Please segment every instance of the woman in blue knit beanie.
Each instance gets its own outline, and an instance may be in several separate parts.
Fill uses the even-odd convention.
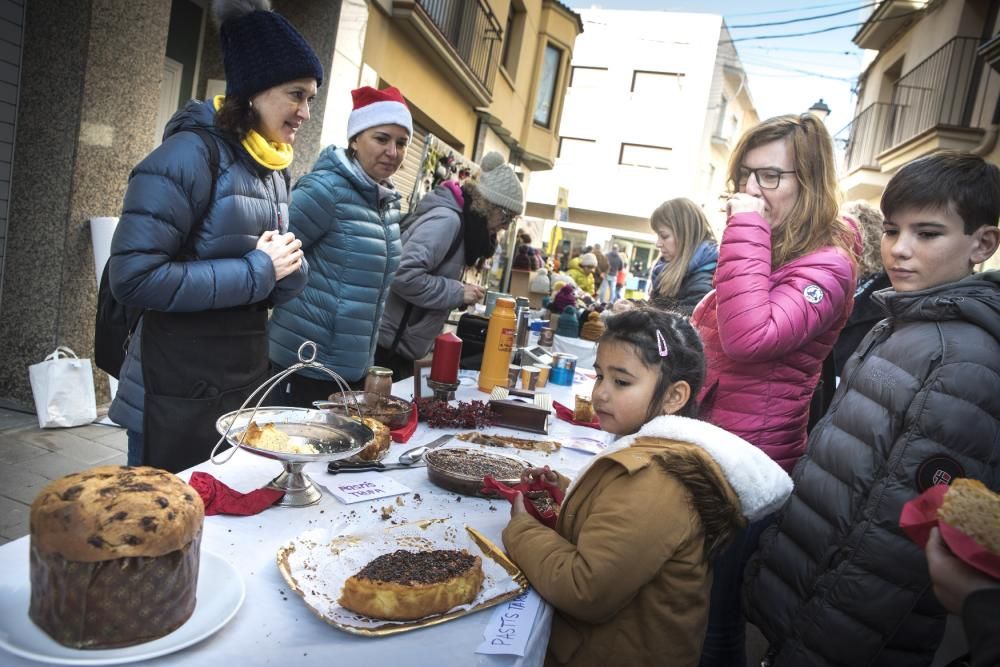
[[[206,460],[216,440],[215,421],[221,414],[239,408],[251,391],[268,378],[267,329],[268,309],[297,297],[308,282],[301,241],[288,229],[288,168],[297,132],[310,117],[310,105],[323,79],[323,68],[311,47],[285,18],[270,10],[267,0],[214,0],[213,11],[220,30],[227,94],[208,101],[190,101],[167,123],[162,144],[137,165],[131,174],[108,265],[109,284],[116,300],[142,314],[128,342],[128,351],[119,373],[120,385],[108,415],[128,431],[128,463],[151,465],[176,472]]]

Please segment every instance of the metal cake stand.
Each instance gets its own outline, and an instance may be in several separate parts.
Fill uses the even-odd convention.
[[[325,411],[303,408],[262,406],[263,399],[287,376],[304,368],[313,368],[329,374],[344,392],[350,391],[346,383],[339,375],[315,361],[316,345],[308,340],[298,350],[299,362],[266,381],[251,394],[239,409],[220,416],[215,425],[221,436],[209,460],[218,465],[225,463],[241,448],[260,456],[281,461],[284,470],[266,486],[284,493],[277,505],[288,507],[304,507],[318,503],[322,495],[319,488],[303,471],[304,464],[330,461],[348,458],[360,452],[374,436],[373,432],[360,421]],[[261,427],[269,423],[288,436],[290,445],[308,445],[318,451],[314,454],[283,452],[254,447],[244,442],[246,430],[252,421]],[[233,445],[226,456],[217,458],[217,452],[224,442]],[[247,407],[259,392],[259,397],[254,407]],[[357,414],[362,415],[362,407],[357,405]]]

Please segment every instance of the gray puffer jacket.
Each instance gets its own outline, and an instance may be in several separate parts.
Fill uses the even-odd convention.
[[[416,218],[402,233],[403,252],[391,289],[379,333],[379,345],[388,349],[393,342],[408,302],[414,305],[404,334],[396,351],[412,359],[419,359],[429,352],[435,337],[440,333],[450,311],[463,305],[464,286],[461,280],[465,263],[464,239],[459,242],[456,252],[445,261],[446,256],[457,235],[462,233],[462,209],[448,187],[440,186],[421,199],[412,215]]]
[[[807,452],[793,471],[794,494],[762,539],[758,553],[749,564],[744,592],[749,618],[779,650],[775,667],[887,665],[905,667],[930,664],[943,632],[945,612],[933,596],[924,552],[898,529],[902,506],[932,485],[960,477],[976,478],[995,491],[1000,491],[1000,272],[993,271],[927,290],[900,294],[889,288],[872,295],[888,315],[866,337],[846,363],[842,380],[829,410],[811,434]]]
[[[286,227],[288,193],[283,175],[258,165],[243,147],[228,143],[214,126],[215,112],[211,102],[191,101],[171,119],[165,130],[163,142],[133,169],[112,243],[109,272],[110,286],[116,299],[127,306],[166,312],[193,312],[245,307],[260,303],[279,304],[294,298],[304,289],[309,271],[304,260],[300,270],[278,282],[269,255],[255,247],[263,232]],[[120,384],[108,416],[128,430],[143,431],[144,388],[140,350],[142,325],[140,321],[119,374]],[[219,168],[211,201],[212,176],[207,145],[197,134],[184,130],[199,126],[218,137]]]

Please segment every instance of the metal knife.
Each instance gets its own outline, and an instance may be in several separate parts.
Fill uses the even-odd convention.
[[[413,468],[426,466],[425,462],[421,461],[410,464],[395,463],[393,462],[385,463],[376,461],[366,462],[330,461],[328,464],[328,473],[335,474],[339,473],[354,472],[384,471],[391,470]]]
[[[328,463],[328,472],[332,474],[344,472],[359,472],[392,470],[426,466],[426,462],[422,458],[425,452],[448,442],[455,437],[455,434],[446,434],[435,439],[426,444],[411,449],[401,454],[399,462],[393,462],[385,463],[377,461],[364,462],[332,461]],[[411,459],[409,463],[404,462],[404,457]]]

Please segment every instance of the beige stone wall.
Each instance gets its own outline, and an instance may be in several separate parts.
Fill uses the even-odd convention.
[[[34,0],[27,4],[23,62],[11,199],[9,237],[0,320],[0,398],[28,405],[32,402],[27,367],[60,345],[69,345],[82,356],[91,355],[96,295],[96,287],[88,218],[118,214],[130,170],[153,146],[158,96],[150,93],[151,83],[158,85],[162,73],[170,5],[158,0]],[[97,388],[107,394],[102,375]]]
[[[341,0],[313,0],[306,2],[299,0],[273,0],[272,7],[290,21],[301,33],[316,53],[324,68],[324,87],[330,81],[339,16],[342,4]],[[321,136],[327,95],[318,94],[311,110],[311,119],[303,126],[296,139],[294,147],[295,155],[290,171],[293,181],[310,170],[324,147],[321,142]],[[217,34],[211,34],[212,38],[217,40]]]

